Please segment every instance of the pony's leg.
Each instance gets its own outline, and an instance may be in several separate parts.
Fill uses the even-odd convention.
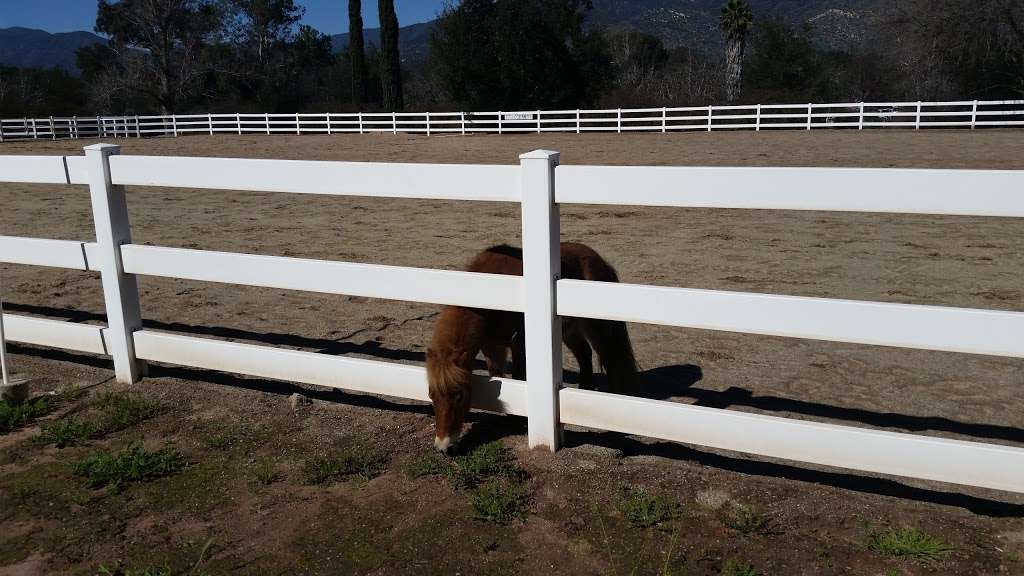
[[[584,325],[584,331],[587,339],[596,351],[608,377],[609,388],[612,393],[619,394],[625,393],[628,387],[633,384],[637,374],[637,369],[630,342],[626,325],[621,322],[602,320],[585,320]]]
[[[482,349],[490,377],[504,377],[507,364],[508,354],[508,346],[501,344],[488,344]]]
[[[526,380],[525,345],[523,331],[521,328],[513,338],[511,343],[512,359],[512,378],[523,381]]]
[[[593,390],[593,365],[592,350],[585,337],[581,325],[582,320],[565,320],[563,324],[563,341],[576,358],[580,368],[580,374],[579,385],[582,390]]]

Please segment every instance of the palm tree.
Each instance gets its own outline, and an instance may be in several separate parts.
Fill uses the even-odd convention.
[[[361,13],[361,0],[349,0],[348,6],[350,27],[349,32],[349,45],[348,49],[351,63],[352,75],[352,102],[358,108],[366,99],[365,81],[366,77],[366,69],[364,51],[363,21]]]
[[[747,38],[753,23],[753,15],[752,10],[747,0],[728,0],[721,10],[720,27],[725,36],[726,44],[726,95],[729,102],[734,101],[739,96],[742,80],[742,67]]]

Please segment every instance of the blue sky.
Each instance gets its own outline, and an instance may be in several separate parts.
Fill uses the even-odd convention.
[[[96,0],[0,0],[0,28],[15,26],[43,29],[52,32],[65,32],[79,30],[92,30],[95,18]],[[306,8],[306,15],[303,22],[325,33],[334,34],[348,31],[347,0],[295,0]],[[401,26],[431,20],[442,7],[444,0],[394,0]],[[376,0],[363,0],[364,23],[368,28],[378,27]]]

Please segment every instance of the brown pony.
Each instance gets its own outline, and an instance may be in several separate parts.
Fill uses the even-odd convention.
[[[491,377],[503,377],[511,349],[513,378],[525,380],[524,317],[521,313],[451,306],[446,306],[439,317],[427,355],[429,394],[435,410],[436,448],[444,452],[457,443],[471,405],[472,371],[478,353],[483,353]],[[636,378],[637,368],[626,326],[622,322],[588,319],[563,318],[562,339],[576,358],[580,367],[580,388],[591,389],[593,384],[592,348],[596,349],[613,393],[621,393]],[[610,282],[619,282],[616,272],[597,252],[582,243],[562,243],[561,248],[561,278]],[[512,275],[523,275],[522,249],[504,245],[489,248],[476,256],[466,269],[471,272]]]

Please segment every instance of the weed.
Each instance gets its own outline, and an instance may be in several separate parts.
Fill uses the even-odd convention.
[[[222,450],[229,447],[236,440],[233,436],[227,433],[220,432],[217,432],[207,435],[202,438],[203,443],[210,449],[218,450]]]
[[[59,448],[78,445],[83,443],[95,433],[95,428],[91,423],[83,421],[74,415],[62,419],[51,425],[42,425],[40,434],[35,438],[36,442],[44,444],[53,444]]]
[[[404,471],[407,476],[414,479],[426,476],[431,476],[440,475],[451,476],[453,473],[452,469],[453,463],[435,451],[428,454],[409,463],[404,467]]]
[[[721,570],[721,576],[760,576],[760,572],[755,569],[753,565],[739,560],[735,558],[728,559]]]
[[[479,520],[502,524],[506,524],[514,520],[525,517],[529,500],[529,496],[526,490],[518,484],[507,480],[497,480],[480,485],[472,494],[471,501],[474,517]]]
[[[253,479],[258,485],[267,486],[281,479],[281,475],[276,469],[271,462],[264,461],[255,465],[253,472]]]
[[[11,404],[0,399],[0,433],[8,433],[23,425],[51,412],[56,408],[58,397],[49,395],[39,397],[20,404]]]
[[[185,458],[172,447],[165,447],[153,452],[146,451],[140,443],[136,442],[116,455],[105,451],[98,452],[74,465],[72,471],[86,479],[86,485],[93,488],[106,487],[114,491],[120,490],[127,483],[149,481],[176,473],[186,466]]]
[[[762,513],[755,508],[738,504],[733,504],[731,510],[724,515],[723,522],[727,527],[744,535],[770,535],[776,533],[773,523],[770,517]]]
[[[939,559],[953,550],[951,546],[941,540],[915,528],[903,528],[899,529],[890,529],[873,534],[869,537],[868,548],[873,551],[914,560],[921,563],[929,563]]]
[[[501,477],[513,479],[522,479],[526,473],[518,466],[510,449],[496,441],[478,447],[467,454],[458,456],[453,459],[454,466],[449,468],[447,473],[458,488],[474,488],[490,478]]]
[[[136,394],[128,394],[111,391],[106,391],[98,396],[92,405],[101,411],[97,428],[103,435],[126,429],[155,415],[158,407],[156,403]]]
[[[357,477],[364,481],[368,481],[384,472],[386,468],[386,460],[381,456],[358,451],[326,457],[316,458],[307,462],[305,468],[308,483],[317,485],[324,484],[353,477]]]
[[[619,507],[624,516],[634,528],[646,528],[656,526],[677,516],[679,509],[678,504],[661,495],[651,495],[642,487],[629,493],[620,503]]]

